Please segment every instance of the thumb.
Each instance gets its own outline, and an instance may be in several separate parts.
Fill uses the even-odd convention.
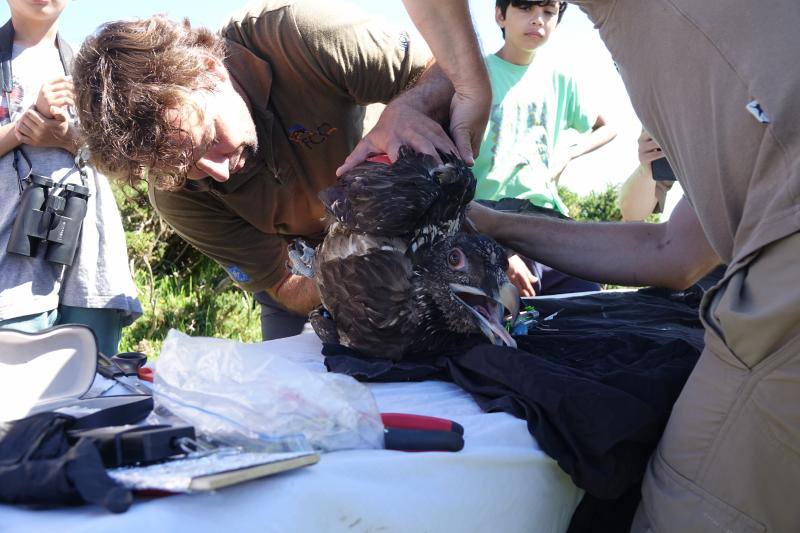
[[[345,160],[341,166],[336,171],[336,176],[339,177],[367,159],[371,155],[372,149],[371,145],[366,138],[361,140],[349,156]]]
[[[474,158],[470,133],[468,129],[464,127],[457,127],[451,130],[451,134],[452,136],[460,157],[468,166],[472,166],[474,163]]]
[[[65,107],[59,106],[50,106],[50,113],[53,118],[54,119],[60,122],[64,122],[68,120],[68,118]]]

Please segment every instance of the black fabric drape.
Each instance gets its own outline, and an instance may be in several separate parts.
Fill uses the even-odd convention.
[[[463,346],[453,347],[453,353],[434,358],[395,362],[365,359],[343,347],[326,345],[323,350],[329,370],[345,373],[366,381],[391,381],[441,379],[452,381],[471,393],[485,411],[503,411],[527,420],[529,430],[539,444],[588,495],[587,500],[616,500],[627,509],[634,509],[647,461],[660,438],[673,404],[695,364],[703,345],[703,333],[696,308],[703,291],[698,289],[682,293],[649,289],[636,292],[602,293],[565,299],[534,299],[530,301],[540,313],[538,324],[524,336],[516,337],[518,348],[498,347],[468,339]]]
[[[9,503],[77,505],[86,502],[101,505],[113,512],[125,512],[133,500],[130,491],[119,485],[107,475],[98,450],[89,439],[80,439],[73,444],[68,441],[67,431],[76,420],[72,417],[52,412],[45,412],[16,421],[0,424],[0,501]]]

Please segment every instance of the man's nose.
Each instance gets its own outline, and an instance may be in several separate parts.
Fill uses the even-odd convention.
[[[204,156],[196,162],[196,167],[203,172],[215,180],[220,182],[224,182],[228,180],[230,176],[230,169],[229,167],[230,161],[228,157],[214,157]]]

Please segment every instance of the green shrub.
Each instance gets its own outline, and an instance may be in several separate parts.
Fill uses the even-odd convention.
[[[146,186],[135,188],[116,186],[115,192],[125,228],[131,267],[144,311],[144,315],[124,330],[120,345],[120,351],[140,350],[153,358],[157,355],[169,329],[174,328],[189,334],[199,336],[212,336],[250,342],[261,340],[258,304],[251,296],[237,288],[219,266],[187,244],[159,219],[147,200]]]
[[[569,215],[576,220],[595,221],[621,221],[622,217],[618,205],[618,197],[619,187],[614,185],[609,184],[604,191],[598,192],[591,191],[587,196],[580,196],[565,187],[560,186],[558,192],[560,196],[569,209]]]

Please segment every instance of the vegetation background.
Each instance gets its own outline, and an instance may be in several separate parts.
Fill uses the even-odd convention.
[[[131,267],[145,314],[123,331],[119,351],[142,351],[152,358],[157,356],[168,331],[173,328],[194,336],[212,336],[248,342],[261,341],[259,306],[252,296],[236,287],[225,272],[216,264],[186,243],[158,218],[147,199],[146,186],[135,188],[115,184],[115,192],[125,228]],[[581,196],[562,186],[559,191],[573,218],[580,220],[609,221],[622,219],[617,204],[617,186],[609,185],[606,190]]]

